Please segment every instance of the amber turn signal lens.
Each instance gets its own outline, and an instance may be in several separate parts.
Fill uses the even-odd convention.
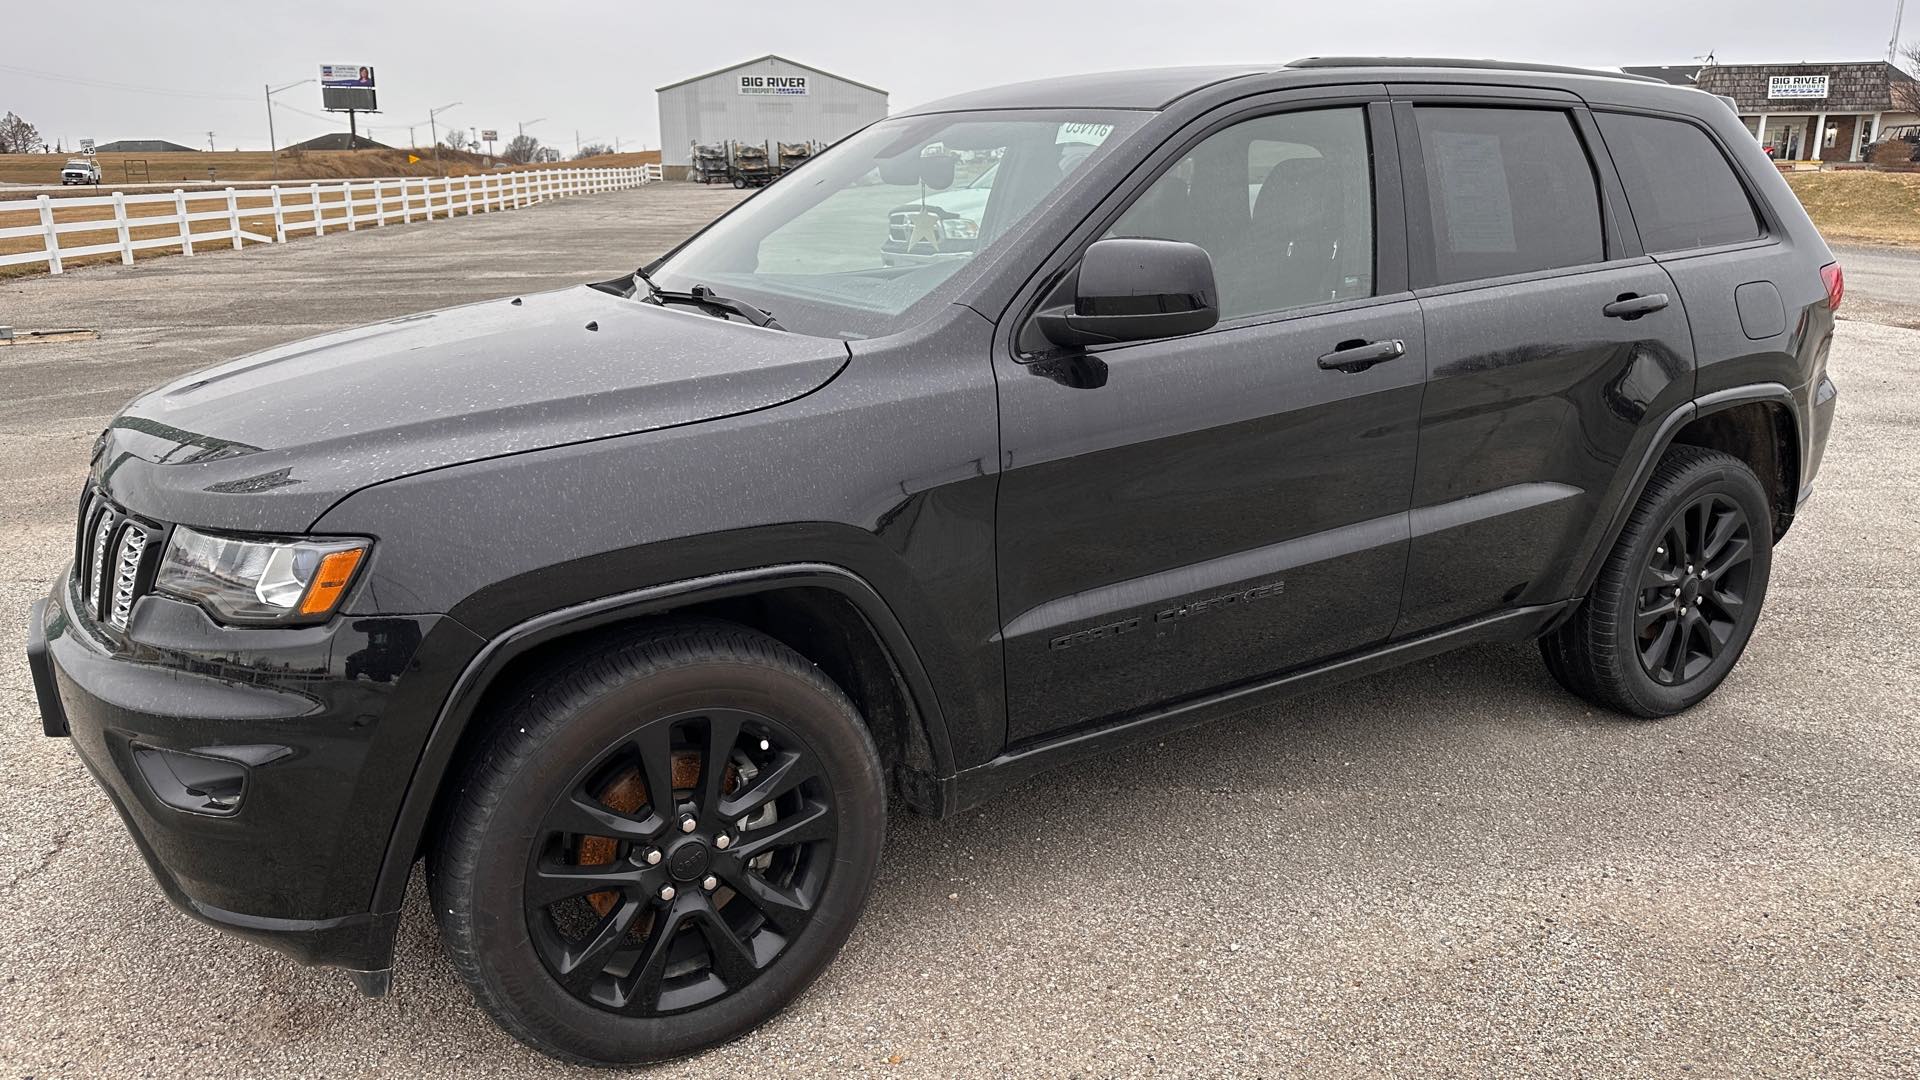
[[[299,612],[303,615],[316,615],[330,613],[339,603],[364,553],[363,548],[329,553],[321,561],[312,584],[301,604]]]

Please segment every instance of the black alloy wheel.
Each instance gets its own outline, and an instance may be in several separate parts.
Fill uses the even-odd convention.
[[[1730,644],[1743,618],[1753,557],[1752,528],[1744,510],[1730,497],[1712,492],[1695,498],[1668,519],[1658,534],[1658,542],[1649,554],[1641,577],[1635,621],[1640,662],[1648,675],[1663,686],[1677,686],[1703,673]]]
[[[1539,644],[1549,671],[1564,688],[1596,704],[1644,719],[1671,715],[1702,701],[1724,681],[1742,654],[1759,619],[1770,573],[1774,535],[1772,509],[1765,489],[1747,463],[1723,451],[1677,444],[1664,453],[1585,597],[1561,625],[1544,636]]]
[[[658,1016],[696,1007],[747,987],[811,921],[833,865],[833,798],[809,749],[777,720],[737,709],[710,709],[659,719],[608,747],[577,776],[546,813],[526,869],[524,901],[531,940],[549,971],[574,997],[629,1016]]]
[[[484,742],[476,745],[426,858],[434,911],[447,953],[476,1000],[507,1033],[552,1056],[588,1064],[632,1064],[678,1057],[742,1036],[792,1001],[826,968],[854,928],[872,886],[884,837],[886,794],[882,765],[860,711],[821,669],[774,638],[732,623],[690,620],[625,634],[579,650],[566,661],[500,691]]]

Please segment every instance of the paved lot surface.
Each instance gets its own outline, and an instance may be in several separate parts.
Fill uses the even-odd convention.
[[[743,1041],[656,1075],[896,1075],[1913,1076],[1920,1070],[1920,618],[1920,331],[1851,320],[1841,326],[1832,364],[1843,395],[1819,496],[1779,552],[1766,615],[1740,669],[1716,698],[1685,716],[1647,725],[1591,712],[1556,689],[1529,648],[1482,648],[1267,709],[1037,782],[955,822],[898,821],[873,903],[839,963],[789,1012]],[[673,185],[459,222],[0,284],[0,322],[98,326],[99,342],[0,351],[0,536],[0,1076],[560,1076],[574,1073],[509,1041],[471,1004],[441,955],[416,881],[392,998],[360,999],[346,982],[188,922],[163,901],[117,819],[64,742],[40,738],[22,654],[24,610],[65,560],[87,441],[128,396],[167,377],[247,350],[354,322],[623,272],[735,197]],[[1851,251],[1849,315],[1909,322],[1920,294],[1920,260]]]

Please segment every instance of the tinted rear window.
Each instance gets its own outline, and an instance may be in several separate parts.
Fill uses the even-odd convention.
[[[1649,116],[1601,113],[1596,117],[1624,186],[1644,246],[1648,252],[1667,252],[1753,240],[1760,235],[1760,226],[1751,202],[1721,151],[1704,132],[1689,123]]]
[[[1419,108],[1415,113],[1427,175],[1428,196],[1434,231],[1434,271],[1440,283],[1464,281],[1603,261],[1604,247],[1597,189],[1591,164],[1567,113],[1552,110],[1481,108]]]

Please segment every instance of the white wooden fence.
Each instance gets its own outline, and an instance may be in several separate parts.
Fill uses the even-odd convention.
[[[661,180],[661,165],[650,164],[620,168],[559,168],[449,177],[405,177],[327,181],[248,188],[205,189],[68,198],[50,197],[0,201],[0,266],[45,262],[51,274],[62,274],[64,260],[118,253],[122,263],[132,266],[136,250],[178,248],[184,256],[223,242],[238,250],[246,243],[285,243],[291,236],[449,218],[512,209],[567,196],[629,189]],[[111,240],[77,243],[62,238],[84,233],[111,234]],[[19,239],[39,239],[38,249],[7,253]],[[37,212],[38,223],[6,225],[6,221]],[[194,228],[200,222],[217,223],[213,229]]]

